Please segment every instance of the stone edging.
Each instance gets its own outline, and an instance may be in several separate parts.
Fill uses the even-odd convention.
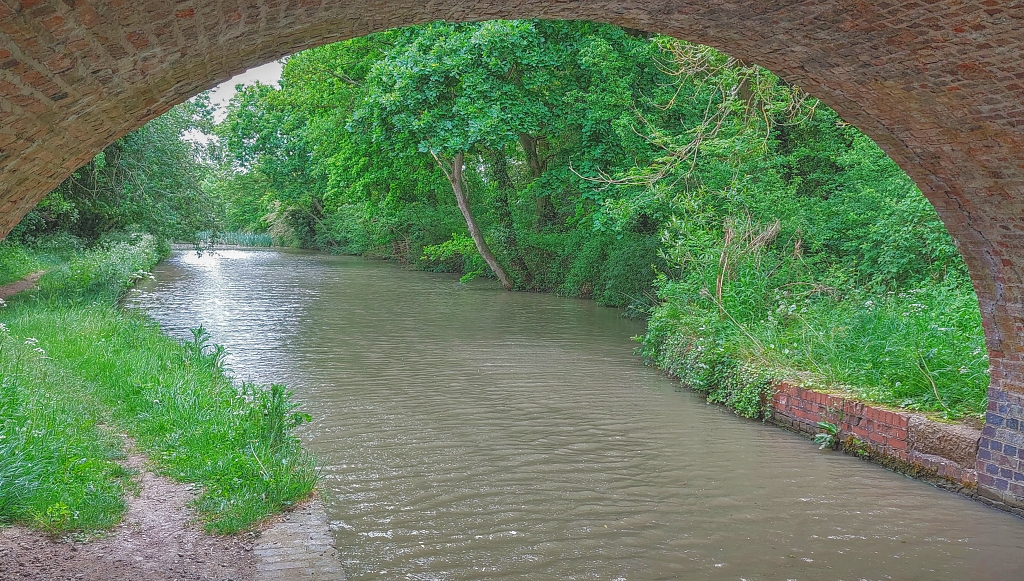
[[[256,573],[254,581],[299,581],[303,580],[344,581],[345,577],[329,526],[325,506],[319,497],[314,498],[274,518],[272,523],[260,533],[253,549],[256,560]]]
[[[811,436],[822,432],[816,422],[827,421],[837,425],[844,450],[903,473],[923,479],[1006,510],[1010,510],[977,494],[978,475],[976,465],[981,430],[962,425],[936,422],[920,414],[886,410],[836,395],[818,392],[785,383],[777,383],[770,404],[770,413],[767,421],[793,431]]]

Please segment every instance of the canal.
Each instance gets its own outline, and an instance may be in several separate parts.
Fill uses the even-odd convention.
[[[229,352],[228,363],[237,379],[287,383],[314,419],[300,434],[320,460],[331,524],[350,579],[468,580],[472,579],[597,580],[712,579],[733,580],[1024,579],[1024,521],[848,456],[820,450],[803,438],[708,404],[637,359],[632,338],[645,328],[591,302],[539,294],[507,293],[487,280],[461,285],[456,276],[410,271],[389,264],[313,253],[271,250],[224,250],[211,254],[177,251],[129,298],[129,306],[147,311],[171,335],[190,338],[189,328],[203,324]]]

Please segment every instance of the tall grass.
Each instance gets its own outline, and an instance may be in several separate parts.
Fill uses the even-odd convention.
[[[770,379],[797,380],[809,385],[846,391],[863,400],[911,410],[940,413],[951,419],[983,414],[987,403],[988,362],[977,299],[970,285],[956,273],[902,292],[864,289],[844,290],[815,281],[792,248],[772,247],[772,240],[755,241],[768,227],[755,227],[745,233],[740,227],[717,242],[707,240],[674,261],[685,265],[683,277],[659,282],[663,303],[653,311],[642,349],[645,358],[679,376],[684,383],[734,407],[743,415],[757,416],[765,411],[755,403]]]
[[[77,240],[71,236],[56,236],[37,241],[31,248],[6,240],[0,241],[0,286],[19,280],[32,273],[48,269],[61,263],[63,254],[76,246]]]
[[[88,301],[114,304],[122,298],[127,291],[137,280],[149,276],[147,270],[165,255],[168,249],[150,234],[128,234],[106,239],[89,250],[74,252],[61,264],[53,268],[39,280],[39,290],[33,296],[40,301],[64,303]]]
[[[109,431],[98,428],[104,420],[102,409],[91,393],[74,377],[53,364],[34,338],[16,338],[0,323],[0,522],[26,522],[48,531],[107,528],[119,522],[124,509],[125,478],[128,474],[117,462],[123,455],[119,439]]]
[[[789,320],[755,325],[769,351],[765,356],[789,361],[791,366],[817,372],[828,382],[841,385],[862,399],[912,410],[942,412],[950,418],[983,413],[987,404],[988,362],[977,299],[973,292],[949,283],[930,285],[900,293],[862,294],[836,299],[826,298],[796,302],[781,300],[775,312],[785,314]]]
[[[117,454],[110,438],[93,427],[101,419],[134,438],[139,449],[148,454],[159,471],[181,481],[201,485],[196,505],[209,530],[226,534],[247,528],[266,516],[308,495],[319,477],[314,462],[290,431],[309,417],[295,411],[296,405],[285,387],[236,383],[222,366],[223,350],[209,343],[209,337],[200,328],[191,342],[181,343],[162,334],[157,325],[140,314],[121,311],[115,303],[129,283],[142,276],[161,254],[155,240],[145,235],[85,252],[42,278],[39,292],[13,300],[2,312],[6,343],[17,348],[0,351],[0,363],[18,373],[5,373],[2,385],[13,385],[19,397],[11,402],[38,401],[34,409],[15,402],[0,409],[0,426],[24,426],[23,415],[35,409],[54,418],[48,439],[12,439],[4,458],[46,457],[54,445],[70,451],[71,461],[33,464],[39,473],[22,474],[25,469],[0,482],[0,498],[16,499],[0,505],[0,519],[34,523],[39,509],[78,511],[78,519],[61,521],[59,513],[52,528],[80,529],[101,528],[115,523],[120,506],[104,500],[111,509],[93,516],[63,499],[60,487],[40,488],[31,503],[22,483],[37,480],[58,482],[69,466],[92,466],[82,482],[119,500],[121,473],[102,460]]]

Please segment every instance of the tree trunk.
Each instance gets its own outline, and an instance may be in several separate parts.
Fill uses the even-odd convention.
[[[458,206],[465,219],[471,237],[479,253],[498,278],[505,290],[512,290],[513,286],[509,278],[487,245],[471,211],[468,196],[464,186],[463,171],[464,153],[460,152],[454,157],[449,168],[446,168],[440,157],[434,153],[435,158],[448,178],[456,198]]]
[[[495,200],[497,216],[500,232],[500,240],[509,253],[509,265],[523,288],[532,288],[533,284],[532,276],[519,248],[516,232],[510,206],[512,197],[515,192],[511,178],[508,172],[508,162],[504,147],[493,152],[491,168],[492,174],[497,187],[497,196]]]
[[[546,162],[540,158],[540,154],[538,150],[538,144],[541,140],[525,133],[520,133],[518,138],[526,156],[527,163],[530,168],[533,180],[539,179],[546,169]],[[556,212],[549,195],[540,195],[535,198],[536,224],[538,230],[543,227],[553,222]]]

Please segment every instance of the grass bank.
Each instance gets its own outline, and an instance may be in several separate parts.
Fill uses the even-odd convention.
[[[209,530],[223,534],[238,531],[310,494],[318,475],[314,462],[290,431],[307,419],[282,385],[265,386],[235,382],[223,366],[223,353],[200,328],[192,341],[182,343],[163,335],[157,325],[140,314],[122,311],[117,305],[124,292],[160,258],[164,251],[151,236],[142,235],[110,240],[74,254],[40,279],[39,290],[14,297],[0,313],[0,396],[0,458],[0,522],[21,522],[53,531],[102,529],[117,523],[123,512],[128,475],[117,462],[123,455],[120,432],[131,436],[160,472],[179,481],[201,485],[196,507]]]
[[[19,280],[32,273],[47,270],[70,260],[72,254],[81,250],[80,244],[76,238],[64,236],[55,236],[42,241],[31,248],[6,240],[0,242],[0,286]]]
[[[778,227],[749,225],[745,229],[737,228],[702,249],[706,256],[687,255],[684,277],[659,281],[660,304],[652,311],[641,349],[644,359],[680,378],[683,384],[708,395],[710,401],[728,405],[747,418],[763,416],[765,398],[775,380],[785,380],[811,388],[842,392],[855,399],[912,411],[931,412],[947,420],[983,417],[987,403],[988,361],[977,298],[964,272],[951,269],[944,277],[920,281],[916,287],[902,291],[842,285],[808,271],[792,242],[771,245],[767,234],[774,235]]]

